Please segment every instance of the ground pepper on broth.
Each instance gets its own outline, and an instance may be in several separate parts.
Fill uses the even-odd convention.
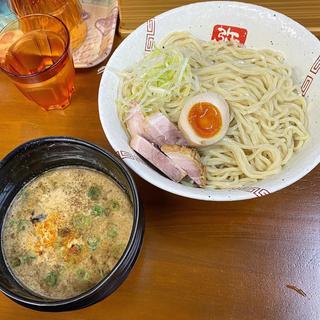
[[[35,293],[49,298],[62,299],[73,297],[87,290],[99,282],[105,275],[111,271],[122,255],[128,242],[131,233],[133,222],[133,210],[131,202],[124,192],[114,181],[104,174],[94,170],[81,167],[61,167],[47,172],[33,180],[28,184],[17,194],[8,210],[3,227],[3,250],[8,265],[14,276],[27,288]]]

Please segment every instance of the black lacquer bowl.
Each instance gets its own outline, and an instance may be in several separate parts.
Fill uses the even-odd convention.
[[[28,142],[18,147],[5,157],[0,163],[0,229],[2,230],[3,221],[8,208],[14,197],[21,188],[32,179],[50,169],[63,166],[81,166],[91,168],[103,172],[112,178],[125,190],[132,202],[134,211],[133,227],[129,241],[124,253],[112,271],[108,274],[95,286],[83,294],[64,300],[52,300],[38,296],[29,291],[17,282],[8,269],[4,260],[2,244],[0,254],[0,290],[6,295],[18,303],[30,308],[45,311],[64,311],[82,308],[100,301],[118,288],[128,275],[136,260],[142,245],[144,226],[143,214],[136,186],[131,175],[126,167],[118,159],[108,152],[90,143],[77,139],[65,137],[47,137]]]

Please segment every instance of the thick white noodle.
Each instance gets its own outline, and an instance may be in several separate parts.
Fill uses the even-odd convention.
[[[299,93],[291,77],[291,68],[284,63],[284,58],[280,53],[270,50],[260,50],[244,48],[233,43],[219,42],[207,42],[194,38],[191,34],[184,32],[175,32],[168,35],[158,46],[163,50],[172,50],[181,53],[187,64],[191,67],[192,76],[187,80],[189,85],[182,83],[178,93],[159,92],[155,89],[151,96],[144,93],[149,84],[141,82],[139,73],[135,72],[135,67],[122,73],[118,107],[120,119],[124,120],[130,101],[126,97],[139,94],[141,98],[138,104],[148,106],[153,105],[150,111],[159,110],[168,116],[176,124],[185,99],[200,92],[211,91],[221,95],[229,104],[231,115],[230,126],[226,136],[215,145],[199,149],[202,161],[207,170],[208,188],[234,188],[258,181],[272,175],[279,173],[282,168],[290,159],[295,151],[299,150],[308,138],[306,101]],[[165,96],[164,102],[160,104],[157,98],[157,93]]]

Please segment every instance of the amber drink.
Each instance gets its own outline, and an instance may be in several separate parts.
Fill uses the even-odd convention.
[[[85,22],[82,17],[82,7],[79,0],[74,0],[23,0],[25,1],[17,0],[9,0],[9,4],[12,10],[19,17],[32,14],[49,14],[54,16],[60,19],[67,27],[69,31],[71,40],[71,48],[76,49],[80,46],[85,39],[87,32],[87,27]]]
[[[12,22],[3,29],[0,34],[0,67],[27,98],[35,102],[47,110],[58,109],[63,109],[69,105],[72,94],[74,90],[74,82],[75,74],[72,57],[69,48],[69,34],[65,25],[57,18],[47,15],[29,15]]]

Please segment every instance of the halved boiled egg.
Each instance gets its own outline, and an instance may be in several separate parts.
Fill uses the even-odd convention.
[[[227,102],[220,96],[212,92],[207,92],[192,97],[187,100],[181,112],[178,123],[180,129],[190,144],[194,146],[207,146],[216,143],[224,137],[229,127],[229,108]]]

